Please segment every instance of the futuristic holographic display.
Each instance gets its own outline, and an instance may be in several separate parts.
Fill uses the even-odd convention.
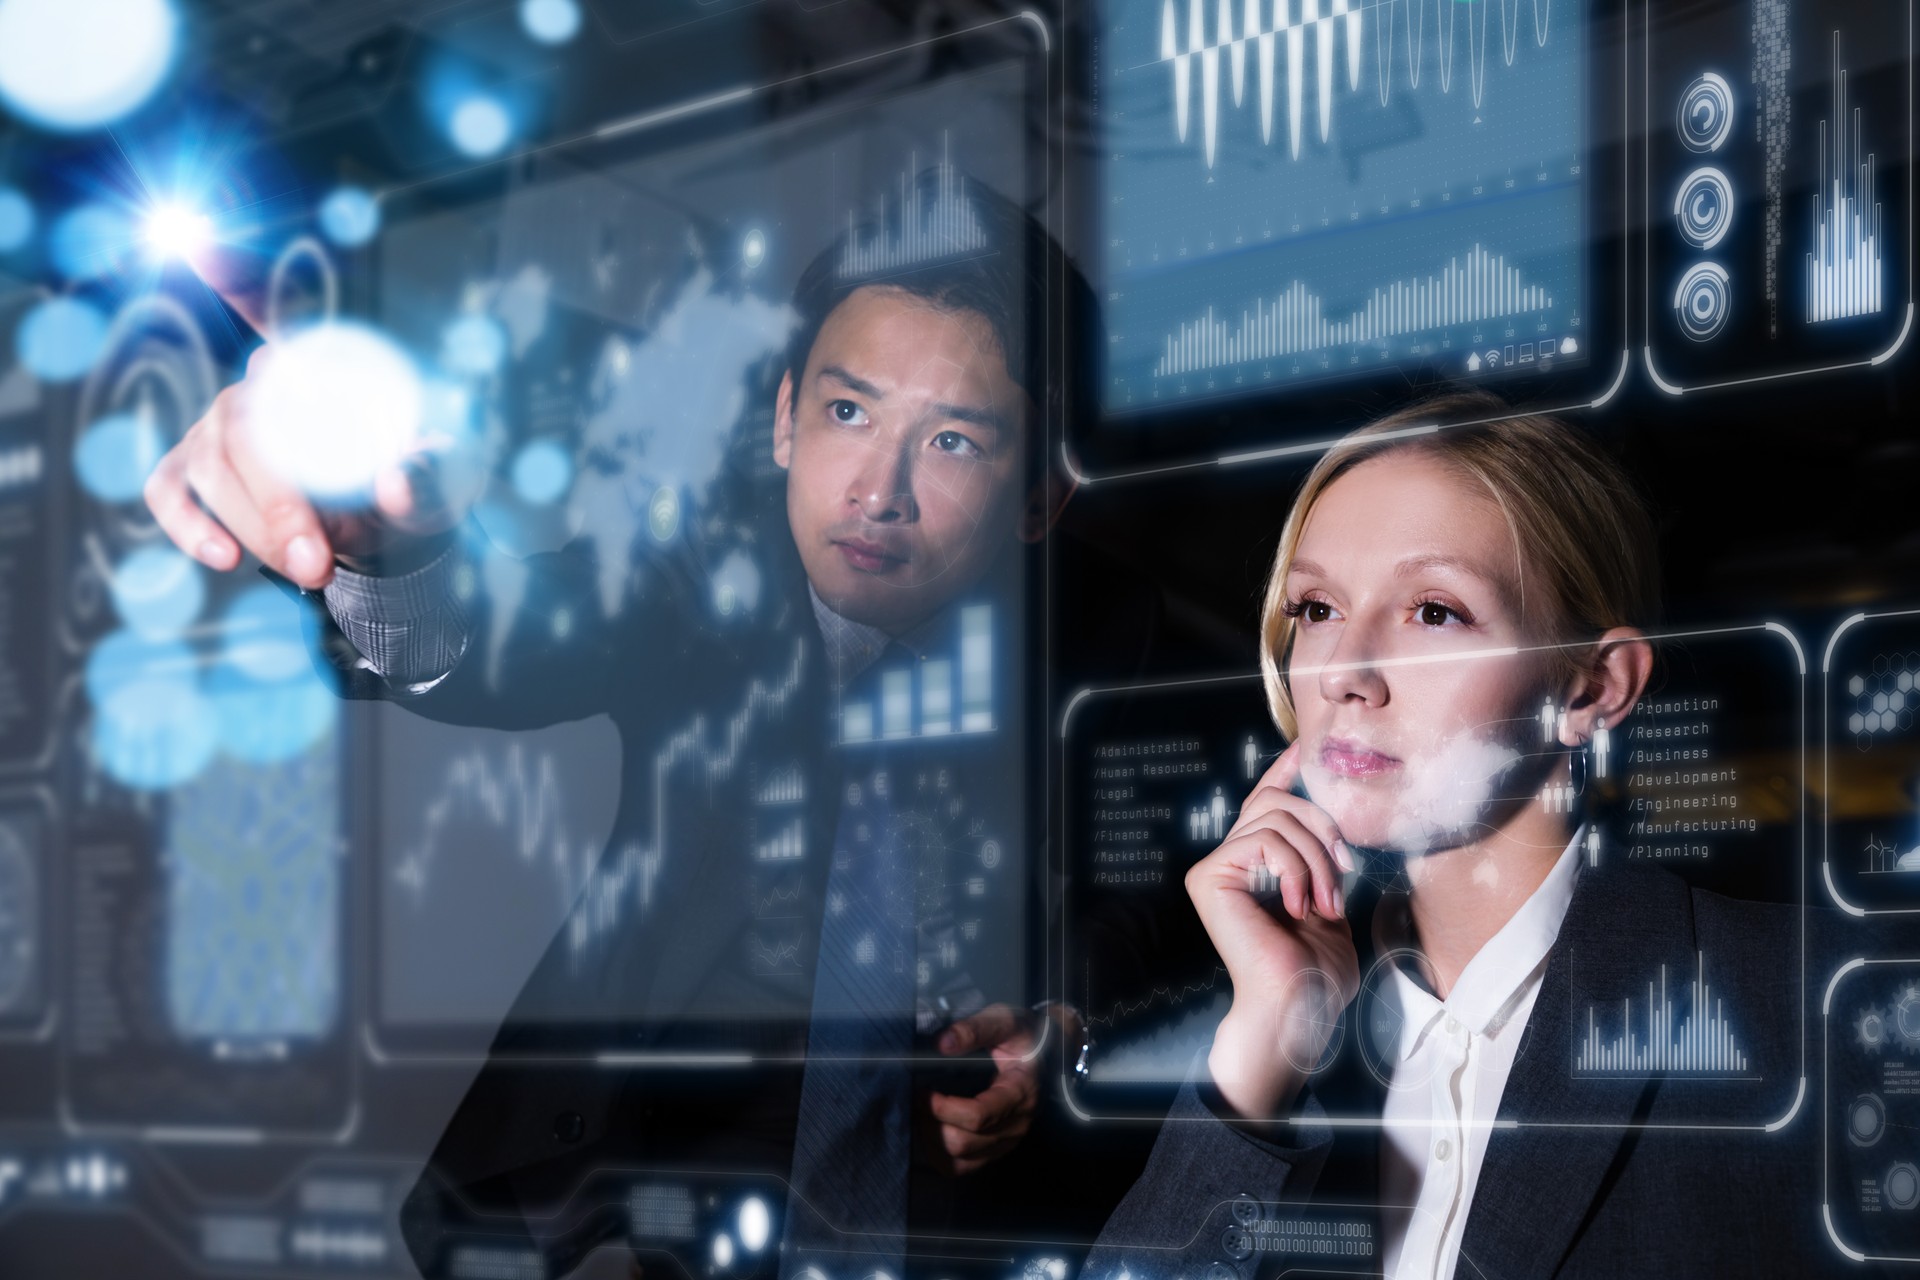
[[[0,1276],[839,1280],[1275,1280],[1284,1275],[1902,1274],[1920,1265],[1920,450],[1913,445],[1913,5],[1591,0],[933,0],[534,0],[297,6],[262,0],[0,0]]]

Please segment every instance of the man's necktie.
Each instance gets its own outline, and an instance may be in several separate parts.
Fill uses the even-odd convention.
[[[905,1248],[910,1149],[912,1024],[915,988],[914,868],[907,865],[892,806],[898,779],[890,778],[883,750],[869,746],[850,758],[849,781],[828,874],[805,1068],[796,1130],[781,1274],[784,1280],[806,1277],[809,1269],[828,1280],[864,1280],[877,1274],[901,1280]]]

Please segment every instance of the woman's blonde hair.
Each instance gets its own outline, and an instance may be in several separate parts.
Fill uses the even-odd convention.
[[[1261,613],[1261,669],[1272,717],[1289,740],[1297,736],[1298,722],[1285,672],[1296,624],[1286,613],[1286,583],[1306,524],[1319,499],[1336,480],[1363,462],[1391,453],[1409,452],[1431,457],[1481,486],[1505,516],[1521,565],[1521,623],[1548,643],[1578,643],[1618,626],[1652,626],[1658,614],[1657,553],[1653,523],[1636,489],[1619,464],[1587,436],[1560,419],[1543,415],[1500,417],[1512,410],[1490,392],[1462,391],[1421,401],[1351,433],[1323,455],[1303,482],[1282,532]],[[1428,423],[1466,420],[1471,424],[1432,431]],[[1578,654],[1563,650],[1568,674],[1577,667]]]

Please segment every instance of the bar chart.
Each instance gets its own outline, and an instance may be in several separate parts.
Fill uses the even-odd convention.
[[[1713,996],[1705,978],[1703,955],[1690,985],[1687,1011],[1683,1016],[1668,997],[1666,967],[1662,966],[1657,979],[1649,983],[1643,1035],[1635,1029],[1631,1000],[1622,1002],[1620,1034],[1610,1038],[1602,1034],[1598,1009],[1590,1009],[1587,1033],[1575,1062],[1575,1072],[1584,1075],[1614,1075],[1687,1074],[1717,1076],[1740,1076],[1749,1073],[1749,1060],[1736,1039],[1723,1008]]]
[[[877,696],[847,698],[840,707],[840,741],[844,744],[993,732],[998,722],[994,706],[995,661],[992,605],[967,605],[957,611],[957,633],[953,656],[923,655],[911,665],[884,663],[875,681],[861,682],[877,689]]]
[[[1476,244],[1435,273],[1375,287],[1363,305],[1342,318],[1329,318],[1325,300],[1299,280],[1274,298],[1258,300],[1241,312],[1237,325],[1218,316],[1213,308],[1168,336],[1154,376],[1165,377],[1421,332],[1438,326],[1481,321],[1549,310],[1554,298],[1544,287],[1527,283],[1518,267],[1509,266],[1505,258]]]

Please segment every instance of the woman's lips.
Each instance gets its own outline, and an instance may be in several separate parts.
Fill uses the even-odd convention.
[[[836,540],[832,543],[852,567],[867,574],[879,574],[905,563],[905,557],[892,553],[885,545],[856,539],[846,540]]]
[[[1354,778],[1376,777],[1400,767],[1401,761],[1394,757],[1349,740],[1333,738],[1325,740],[1319,754],[1319,763],[1329,771],[1340,776]]]

